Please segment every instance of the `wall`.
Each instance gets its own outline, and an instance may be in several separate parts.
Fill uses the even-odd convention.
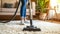
[[[57,14],[60,14],[60,0],[50,0],[50,7],[53,9],[54,9],[54,5],[56,8],[56,13],[55,13],[55,10],[50,10],[49,11],[49,16],[47,17],[51,18],[55,15],[56,15],[57,12]]]
[[[60,13],[60,0],[57,0],[57,10],[58,12],[56,13]]]

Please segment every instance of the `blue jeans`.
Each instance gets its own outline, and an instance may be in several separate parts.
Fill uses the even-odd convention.
[[[27,0],[21,0],[22,6],[21,4],[21,9],[20,13],[21,17],[25,18],[26,16],[26,6]]]

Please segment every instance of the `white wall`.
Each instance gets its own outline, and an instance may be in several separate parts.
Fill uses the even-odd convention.
[[[59,0],[50,0],[50,7],[53,9],[54,9],[54,5],[56,8],[56,12],[59,13],[60,13],[60,3],[56,2]],[[50,8],[48,17],[51,18],[55,15],[55,10],[52,10]]]

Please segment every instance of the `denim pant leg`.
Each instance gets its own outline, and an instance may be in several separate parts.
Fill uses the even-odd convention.
[[[26,6],[27,0],[21,0],[22,4],[20,13],[22,18],[23,16],[25,19],[26,15]]]

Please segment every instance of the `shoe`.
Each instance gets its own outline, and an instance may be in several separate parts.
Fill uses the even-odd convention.
[[[29,22],[27,21],[25,21],[23,22],[29,24]]]
[[[24,23],[20,22],[20,25],[24,25]]]

